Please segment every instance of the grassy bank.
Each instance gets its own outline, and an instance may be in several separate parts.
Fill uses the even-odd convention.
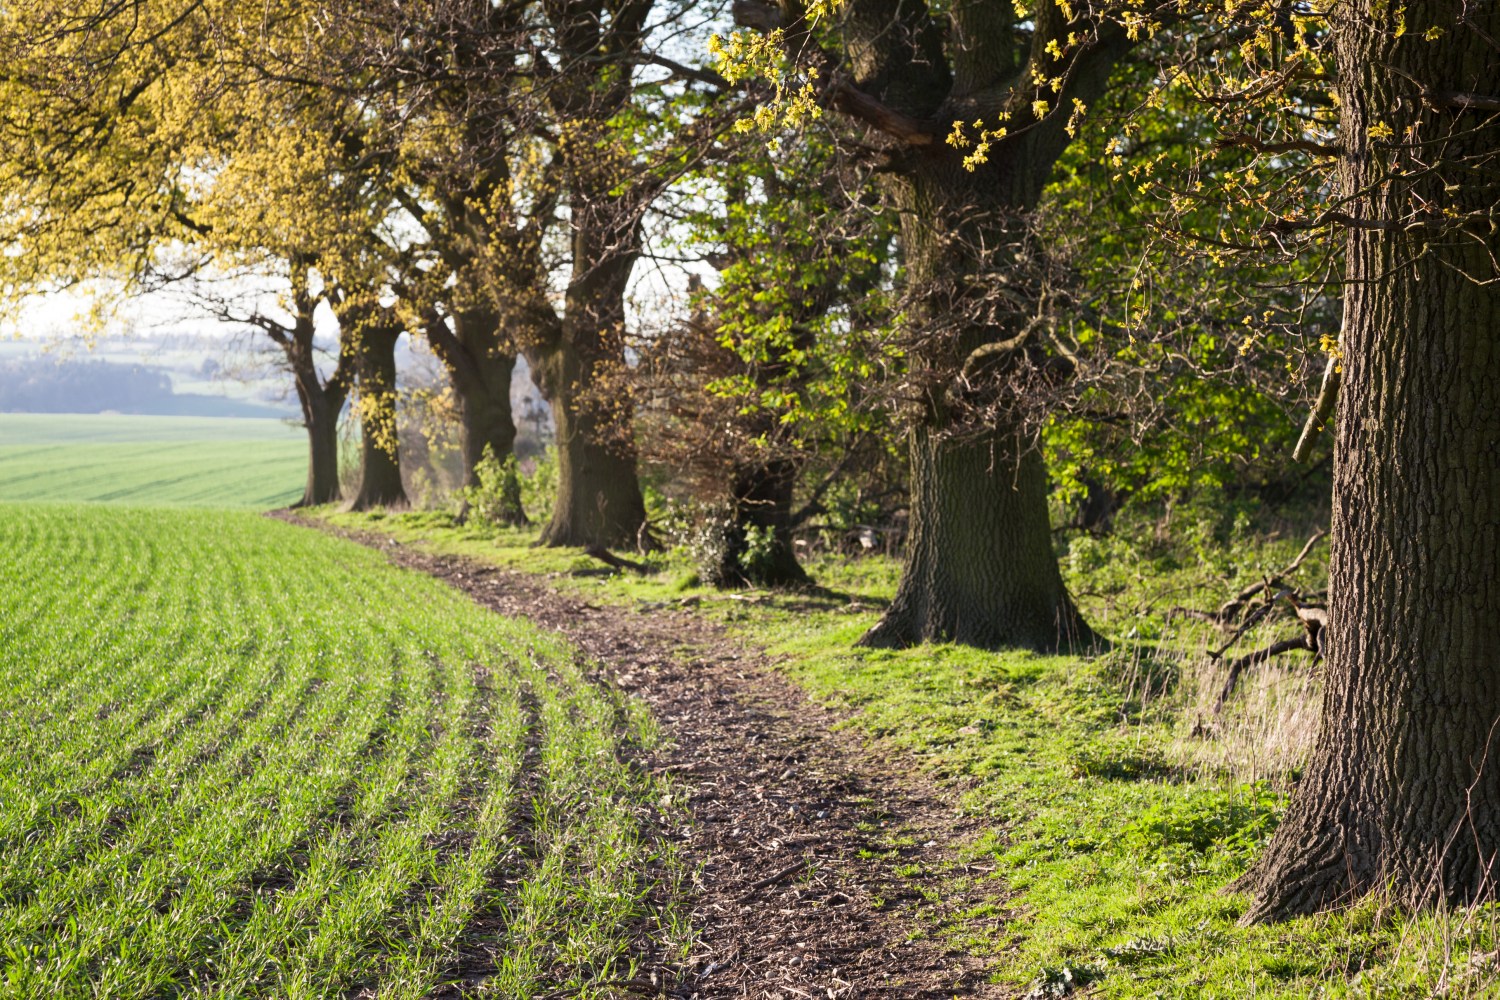
[[[617,575],[577,551],[534,549],[532,532],[454,526],[444,513],[325,515],[336,524],[381,531],[408,542],[550,577],[560,587],[648,611],[668,603],[692,605],[770,650],[783,670],[819,698],[849,710],[849,724],[948,781],[955,807],[976,816],[984,833],[954,847],[956,856],[989,903],[956,913],[937,892],[920,909],[914,931],[993,959],[996,980],[1029,997],[1487,997],[1500,995],[1499,934],[1492,909],[1409,916],[1371,899],[1348,912],[1268,927],[1239,927],[1246,899],[1226,890],[1259,853],[1281,815],[1300,760],[1317,726],[1317,671],[1306,659],[1288,658],[1252,671],[1221,719],[1211,713],[1224,668],[1204,654],[1223,637],[1211,627],[1168,614],[1174,606],[1209,608],[1295,556],[1311,526],[1203,518],[1136,526],[1106,540],[1080,536],[1063,543],[1060,554],[1070,585],[1091,619],[1116,643],[1108,653],[1089,658],[984,653],[948,645],[897,652],[852,649],[893,591],[897,568],[889,559],[816,558],[809,566],[826,591],[816,594],[716,593],[699,588],[683,553],[654,557],[654,572],[643,577]],[[1305,562],[1297,581],[1314,587],[1324,571],[1325,548]],[[1244,651],[1297,628],[1270,625],[1245,636]]]
[[[249,514],[88,506],[0,506],[0,997],[420,997],[459,977],[479,996],[615,995],[599,984],[629,977],[639,936],[680,940],[664,887],[676,869],[637,825],[643,803],[659,801],[664,791],[625,762],[630,747],[654,739],[650,721],[582,675],[571,650],[551,635],[489,613],[422,575],[396,570],[370,550]]]

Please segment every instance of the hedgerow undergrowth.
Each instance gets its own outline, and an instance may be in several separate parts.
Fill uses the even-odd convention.
[[[591,995],[635,974],[631,957],[642,936],[672,938],[675,864],[645,832],[639,817],[666,792],[628,763],[629,754],[653,739],[649,722],[583,673],[571,650],[556,638],[484,611],[432,580],[392,568],[370,550],[248,514],[74,506],[0,506],[0,997],[420,997],[453,980],[476,996]]]

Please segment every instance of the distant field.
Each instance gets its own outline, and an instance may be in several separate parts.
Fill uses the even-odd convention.
[[[100,501],[132,504],[270,508],[287,504],[299,498],[305,476],[306,446],[302,431],[281,420],[145,416],[0,413],[0,501]]]
[[[634,714],[583,676],[562,641],[482,610],[427,577],[391,568],[373,551],[246,513],[57,505],[0,505],[0,997],[425,997],[454,979],[485,997],[591,996],[634,974],[627,958],[632,935],[666,918],[645,901],[660,886],[635,817],[663,791],[623,761],[622,742],[647,738]]]

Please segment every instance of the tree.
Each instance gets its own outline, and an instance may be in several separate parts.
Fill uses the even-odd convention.
[[[445,367],[458,398],[462,438],[463,486],[478,485],[477,469],[487,453],[499,458],[513,454],[517,430],[511,407],[511,387],[517,356],[506,348],[497,312],[487,304],[457,309],[448,316],[433,315],[423,327],[424,335]]]
[[[1248,919],[1270,919],[1312,912],[1376,891],[1390,891],[1401,903],[1464,902],[1493,897],[1500,849],[1500,685],[1496,669],[1500,662],[1500,431],[1500,280],[1492,235],[1498,211],[1493,175],[1500,160],[1500,94],[1496,94],[1500,9],[1456,0],[1417,0],[1395,9],[1374,0],[1350,0],[1332,9],[1340,114],[1339,198],[1331,210],[1348,230],[1342,382],[1337,413],[1327,676],[1321,731],[1285,821],[1242,886],[1257,895]]]
[[[346,11],[337,56],[320,66],[327,88],[337,89],[351,72],[367,80],[365,105],[379,118],[392,163],[392,195],[421,230],[429,271],[407,275],[427,304],[418,325],[448,373],[458,401],[465,487],[478,485],[477,467],[488,450],[501,462],[512,453],[517,430],[511,410],[511,383],[523,330],[544,294],[547,276],[541,253],[542,241],[555,219],[556,185],[550,171],[530,172],[538,142],[531,134],[538,110],[524,58],[530,42],[525,3],[475,4],[452,0],[430,0],[422,3],[363,3]]]
[[[189,282],[193,301],[221,321],[244,324],[262,331],[280,350],[284,364],[292,378],[309,443],[308,471],[303,496],[293,507],[314,506],[336,502],[341,496],[338,454],[339,418],[354,386],[356,354],[351,337],[339,336],[336,364],[326,375],[320,370],[315,311],[323,300],[322,279],[306,256],[295,256],[286,263],[290,288],[283,304],[290,323],[264,309],[239,310],[234,302],[205,292],[199,283]],[[227,276],[231,284],[258,282],[266,277],[262,271]]]
[[[1088,105],[1102,92],[1115,65],[1146,32],[1144,7],[1113,16],[1102,7],[1043,2],[1033,8],[1003,0],[969,0],[948,10],[888,0],[850,0],[840,6],[836,30],[826,29],[799,4],[736,4],[739,23],[764,31],[794,60],[817,69],[802,89],[788,88],[791,114],[806,116],[813,104],[830,107],[868,126],[884,154],[881,173],[900,220],[910,328],[908,385],[912,506],[906,561],[895,599],[863,644],[898,647],[926,641],[954,641],[985,647],[1021,646],[1044,650],[1087,646],[1095,640],[1062,584],[1052,549],[1047,506],[1047,475],[1036,444],[1035,391],[1064,375],[1067,362],[1047,346],[1047,261],[1031,222],[1044,188]],[[767,64],[764,52],[738,35],[728,49]]]
[[[102,304],[120,300],[137,288],[158,249],[175,238],[192,237],[180,214],[186,172],[180,150],[197,143],[202,121],[169,112],[186,90],[185,80],[193,77],[197,91],[211,94],[220,81],[203,60],[196,40],[203,27],[198,3],[128,3],[98,8],[27,1],[0,8],[0,248],[0,302],[14,310],[30,296],[66,289],[94,293]]]
[[[1330,450],[1320,442],[1316,460],[1300,466],[1287,461],[1324,367],[1323,345],[1336,339],[1340,314],[1340,254],[1325,241],[1310,252],[1289,254],[1275,242],[1241,251],[1221,244],[1251,237],[1274,211],[1277,218],[1326,204],[1328,182],[1308,149],[1284,149],[1271,155],[1226,139],[1245,126],[1231,116],[1218,123],[1204,110],[1213,106],[1192,84],[1212,85],[1212,101],[1255,85],[1248,80],[1197,80],[1178,67],[1211,64],[1222,74],[1246,69],[1232,35],[1214,33],[1209,25],[1185,25],[1171,39],[1123,65],[1110,92],[1090,108],[1093,127],[1082,130],[1058,165],[1041,205],[1041,229],[1050,253],[1066,271],[1057,338],[1078,361],[1065,398],[1051,408],[1044,436],[1055,501],[1077,502],[1077,526],[1098,530],[1122,502],[1175,502],[1207,493],[1283,497],[1305,485],[1325,491]],[[1304,107],[1317,93],[1297,93],[1292,102]],[[1259,176],[1264,187],[1247,199],[1247,187]]]
[[[188,1],[182,4],[129,3],[94,9],[40,4],[11,5],[4,13],[4,114],[0,116],[0,190],[4,190],[5,297],[13,302],[29,294],[101,280],[121,295],[168,286],[183,287],[213,314],[259,327],[280,347],[294,380],[309,437],[309,473],[302,503],[322,503],[337,498],[337,420],[354,377],[354,342],[343,338],[338,367],[323,379],[314,352],[313,312],[331,273],[348,280],[392,207],[377,181],[389,164],[367,154],[368,122],[351,90],[325,91],[289,70],[281,44],[298,37],[307,10],[293,3],[256,8],[230,4],[212,10]],[[289,322],[235,307],[214,285],[289,280]]]
[[[888,343],[891,221],[851,195],[865,187],[864,177],[817,134],[769,150],[754,136],[731,144],[678,189],[688,227],[683,243],[718,271],[713,288],[702,288],[697,273],[689,276],[690,317],[642,346],[643,449],[648,459],[687,486],[705,514],[698,526],[701,578],[716,586],[788,586],[809,582],[796,554],[792,532],[820,513],[827,489],[875,446],[884,446],[890,421],[871,389],[898,362],[885,354]],[[807,473],[822,477],[797,505],[798,486]]]
[[[335,307],[345,336],[354,346],[357,393],[355,408],[359,420],[361,464],[359,487],[348,508],[357,511],[385,507],[400,507],[408,504],[401,473],[397,419],[397,366],[395,352],[399,338],[406,332],[393,308],[373,300],[367,295],[338,295]]]
[[[340,337],[336,368],[325,378],[320,375],[316,358],[314,312],[317,301],[309,291],[307,267],[299,267],[293,275],[292,301],[295,319],[292,328],[276,328],[271,320],[264,328],[281,349],[293,378],[309,441],[308,474],[303,496],[294,507],[313,506],[335,502],[341,496],[338,455],[338,422],[354,380],[354,361],[347,338]]]
[[[552,42],[538,62],[550,115],[549,134],[566,197],[570,228],[570,268],[561,310],[542,316],[523,347],[537,385],[552,406],[558,454],[558,488],[554,510],[540,537],[544,545],[638,544],[644,535],[645,509],[639,485],[629,396],[607,388],[625,369],[625,294],[641,248],[641,218],[656,186],[641,179],[638,152],[624,141],[629,133],[613,127],[617,118],[627,113],[633,93],[633,68],[642,51],[652,0],[558,0],[541,4]]]
[[[534,380],[553,409],[560,477],[555,507],[541,537],[545,545],[634,545],[644,538],[645,509],[637,477],[625,344],[626,292],[641,249],[641,219],[662,185],[662,163],[679,170],[681,158],[652,155],[662,131],[638,118],[637,97],[658,85],[640,73],[654,0],[595,0],[477,5],[456,0],[431,0],[418,4],[350,5],[339,23],[349,27],[341,58],[377,81],[371,92],[400,148],[398,173],[412,180],[404,206],[426,226],[440,255],[455,250],[473,257],[448,263],[463,287],[471,270],[486,284],[507,343],[525,353]],[[561,262],[541,253],[542,239],[559,213],[569,227]],[[554,278],[565,271],[565,288],[555,289]]]

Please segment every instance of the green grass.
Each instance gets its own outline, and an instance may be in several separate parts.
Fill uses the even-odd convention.
[[[691,569],[681,552],[656,557],[659,571],[645,578],[613,575],[575,551],[531,549],[532,533],[454,526],[443,513],[352,515],[323,513],[337,523],[387,532],[415,544],[543,574],[595,601],[692,604],[769,649],[778,665],[816,697],[850,712],[848,725],[951,784],[954,807],[976,817],[984,833],[952,846],[958,864],[936,875],[947,887],[920,909],[911,931],[992,960],[995,980],[1030,998],[1083,994],[1115,998],[1491,997],[1500,995],[1500,914],[1492,908],[1411,916],[1372,900],[1348,912],[1264,927],[1237,926],[1248,900],[1225,889],[1252,862],[1275,827],[1316,720],[1318,685],[1305,660],[1256,670],[1213,739],[1191,736],[1223,676],[1202,653],[1212,635],[1164,614],[1173,605],[1216,607],[1226,595],[1291,559],[1311,526],[1179,515],[1161,542],[1150,524],[1109,539],[1073,538],[1060,549],[1064,572],[1092,621],[1117,641],[1112,651],[1095,658],[986,653],[947,645],[896,652],[852,649],[893,591],[898,568],[891,560],[819,558],[809,568],[835,595],[715,594],[692,585]],[[1321,579],[1326,548],[1303,567],[1304,586]],[[975,903],[960,911],[945,901],[960,889]],[[1245,640],[1267,642],[1269,629]]]
[[[305,476],[306,442],[302,431],[281,420],[256,419],[53,414],[0,414],[0,501],[55,502],[97,501],[132,504],[267,508],[288,505],[300,496]]]
[[[587,677],[561,640],[479,609],[440,583],[391,567],[371,550],[245,513],[57,504],[0,506],[0,997],[422,997],[462,969],[486,974],[468,986],[477,996],[608,995],[607,981],[630,978],[635,934],[681,939],[669,901],[677,867],[637,825],[643,802],[659,803],[667,792],[626,762],[654,737],[648,719]]]

